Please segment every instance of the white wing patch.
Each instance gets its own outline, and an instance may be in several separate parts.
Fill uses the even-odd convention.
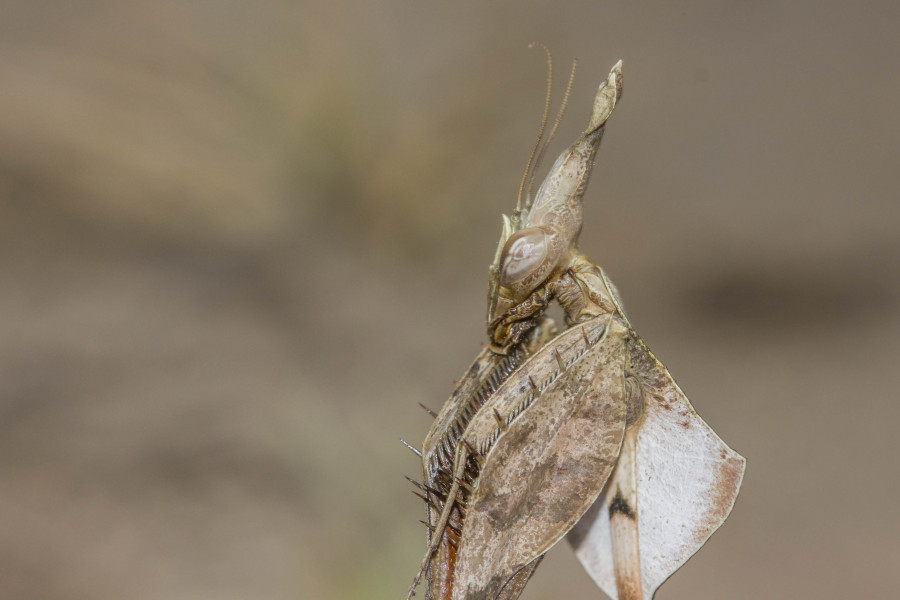
[[[637,514],[642,586],[646,599],[651,599],[659,586],[699,549],[730,513],[739,489],[746,461],[727,446],[697,414],[663,366],[656,362],[668,384],[662,389],[644,389],[644,418],[636,425]],[[612,600],[618,600],[610,538],[609,507],[613,492],[606,488],[568,537],[583,565],[594,580]]]

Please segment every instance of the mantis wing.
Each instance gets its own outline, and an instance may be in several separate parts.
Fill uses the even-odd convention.
[[[551,319],[543,318],[527,336],[524,342],[512,348],[507,355],[498,355],[486,347],[479,353],[436,418],[424,441],[422,449],[425,485],[436,492],[429,493],[437,500],[449,491],[452,481],[452,471],[458,440],[465,430],[472,417],[482,406],[524,362],[530,356],[556,335],[556,327]],[[426,599],[446,599],[453,584],[453,575],[456,558],[456,547],[449,539],[443,538],[440,545],[430,559],[426,573]],[[510,594],[518,581],[522,588],[537,565],[537,560],[529,571],[523,570],[509,586]],[[438,519],[440,511],[434,511],[430,504],[426,504],[426,515],[428,523],[434,526]],[[459,509],[453,513],[453,520],[460,520]],[[430,532],[427,541],[431,542]]]
[[[686,397],[665,368],[634,333],[628,343],[629,368],[640,381],[643,398],[643,418],[634,425],[637,429],[634,456],[636,468],[637,525],[641,583],[645,597],[651,599],[658,587],[700,548],[730,513],[739,489],[745,466],[745,459],[729,448],[697,414]],[[609,597],[618,600],[610,531],[610,507],[614,492],[608,487],[569,535],[569,540],[586,570]]]
[[[624,434],[625,412],[624,372],[628,331],[618,318],[599,318],[566,331],[522,365],[473,419],[464,435],[468,444],[486,456],[478,481],[469,499],[457,557],[453,600],[492,600],[509,596],[507,585],[517,587],[533,563],[565,535],[597,498],[614,466]]]

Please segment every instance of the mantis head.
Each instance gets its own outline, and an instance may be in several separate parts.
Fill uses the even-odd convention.
[[[532,201],[529,193],[524,203],[520,200],[511,218],[503,214],[503,228],[493,263],[489,268],[488,331],[495,345],[503,345],[509,336],[512,324],[520,323],[519,330],[526,329],[540,311],[519,311],[518,307],[530,299],[544,307],[551,294],[547,286],[567,270],[578,253],[577,244],[582,226],[582,199],[607,121],[622,93],[622,71],[620,60],[610,72],[608,78],[599,86],[588,127],[578,140],[558,157]]]

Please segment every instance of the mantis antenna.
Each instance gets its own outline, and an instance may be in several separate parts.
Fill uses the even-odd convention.
[[[569,78],[563,100],[557,115],[553,126],[544,144],[539,151],[532,167],[528,185],[528,195],[526,201],[525,210],[529,210],[531,206],[533,194],[532,193],[535,174],[544,156],[547,149],[561,122],[567,107],[574,81],[577,65],[577,60],[573,60]]]
[[[543,49],[546,55],[548,67],[547,87],[545,105],[538,136],[533,146],[521,180],[517,196],[517,203],[515,211],[513,215],[513,219],[517,229],[520,216],[522,209],[522,196],[526,185],[526,181],[531,182],[534,177],[532,168],[539,147],[542,141],[548,120],[552,94],[553,65],[551,52],[547,46],[540,42],[534,42],[528,45],[530,49],[537,45]],[[532,174],[529,180],[529,173]]]

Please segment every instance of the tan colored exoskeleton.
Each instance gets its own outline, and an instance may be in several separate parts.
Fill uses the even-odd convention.
[[[515,600],[547,550],[567,535],[581,561],[599,586],[614,600],[650,599],[663,581],[687,560],[726,519],[738,492],[745,460],[726,446],[698,416],[663,365],[650,352],[628,322],[617,293],[604,272],[576,249],[582,226],[582,198],[607,121],[622,93],[622,76],[619,62],[598,90],[588,128],[556,161],[534,198],[520,201],[512,217],[504,217],[504,227],[490,274],[488,317],[489,344],[479,355],[437,417],[423,444],[424,495],[429,532],[426,553],[409,595],[413,594],[423,572],[426,577],[426,598],[437,600]],[[565,309],[567,329],[557,335],[555,325],[543,313],[554,299]]]

